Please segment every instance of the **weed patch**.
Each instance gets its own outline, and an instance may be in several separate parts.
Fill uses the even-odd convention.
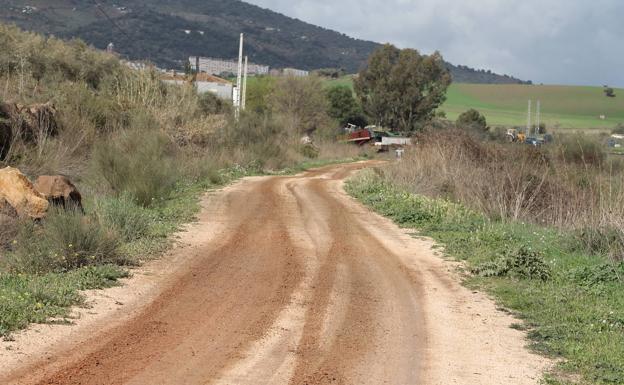
[[[129,276],[127,272],[116,266],[107,265],[86,267],[67,273],[50,273],[41,275],[13,274],[0,273],[0,336],[6,336],[11,332],[25,327],[30,323],[46,323],[50,318],[67,317],[70,306],[83,304],[83,298],[79,291],[83,290],[104,288],[116,285],[118,279]]]

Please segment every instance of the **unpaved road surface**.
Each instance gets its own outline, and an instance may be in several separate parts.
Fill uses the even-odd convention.
[[[371,164],[361,163],[321,168],[297,176],[249,178],[206,198],[200,220],[182,238],[193,247],[175,249],[176,266],[158,286],[124,316],[116,313],[94,327],[83,326],[66,346],[57,341],[44,357],[35,356],[11,367],[0,366],[0,383],[35,384],[392,384],[536,384],[548,362],[527,352],[523,334],[508,327],[515,320],[496,309],[492,301],[461,286],[453,264],[435,255],[430,241],[415,238],[349,198],[342,189],[343,180],[352,173]]]

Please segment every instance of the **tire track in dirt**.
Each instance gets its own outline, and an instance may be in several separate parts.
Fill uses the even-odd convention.
[[[515,320],[497,310],[490,300],[461,286],[451,264],[434,255],[431,242],[414,239],[389,222],[349,199],[341,188],[345,177],[374,162],[324,167],[297,176],[252,178],[225,190],[213,218],[202,216],[203,220],[220,224],[224,230],[219,240],[191,229],[190,241],[200,248],[196,256],[185,261],[185,268],[175,272],[160,294],[130,319],[84,337],[84,342],[58,355],[51,362],[44,360],[0,377],[0,383],[31,384],[293,384],[535,384],[548,362],[525,351],[523,334],[508,327]]]

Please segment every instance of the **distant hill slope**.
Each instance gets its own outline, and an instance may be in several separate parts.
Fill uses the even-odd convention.
[[[114,42],[117,51],[133,60],[147,59],[164,68],[182,68],[185,58],[195,55],[226,58],[236,58],[238,33],[246,33],[247,50],[251,61],[276,67],[294,67],[303,69],[334,68],[343,68],[350,72],[358,71],[374,48],[379,47],[377,43],[352,38],[340,33],[306,23],[260,7],[236,0],[225,1],[216,0],[4,0],[5,5],[0,9],[0,21],[16,24],[22,28],[67,38],[78,37],[99,48],[105,48],[109,42]],[[519,79],[449,64],[455,80],[459,82],[492,83],[521,83]]]

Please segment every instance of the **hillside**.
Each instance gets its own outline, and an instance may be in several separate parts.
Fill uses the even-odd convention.
[[[440,108],[447,113],[447,117],[453,120],[460,114],[470,108],[475,108],[485,114],[489,125],[499,125],[526,126],[527,104],[528,99],[533,100],[533,109],[537,100],[541,101],[542,121],[550,128],[575,128],[579,129],[600,128],[609,129],[624,122],[624,89],[615,89],[617,97],[613,98],[606,97],[601,87],[548,86],[460,84],[452,84],[449,90],[446,103]],[[603,114],[605,119],[600,119]]]
[[[293,67],[305,69],[329,68],[343,68],[352,73],[358,71],[370,53],[377,47],[377,43],[351,38],[343,34],[316,26],[240,1],[198,0],[178,0],[174,2],[163,0],[101,0],[97,2],[90,0],[4,0],[5,5],[0,10],[0,21],[15,24],[22,28],[66,38],[78,37],[102,50],[110,42],[114,42],[117,51],[132,60],[149,59],[161,67],[182,69],[184,58],[195,55],[228,58],[237,56],[237,39],[240,32],[247,33],[247,48],[251,61],[276,67]],[[455,80],[459,82],[488,83],[521,83],[519,79],[449,64]]]

